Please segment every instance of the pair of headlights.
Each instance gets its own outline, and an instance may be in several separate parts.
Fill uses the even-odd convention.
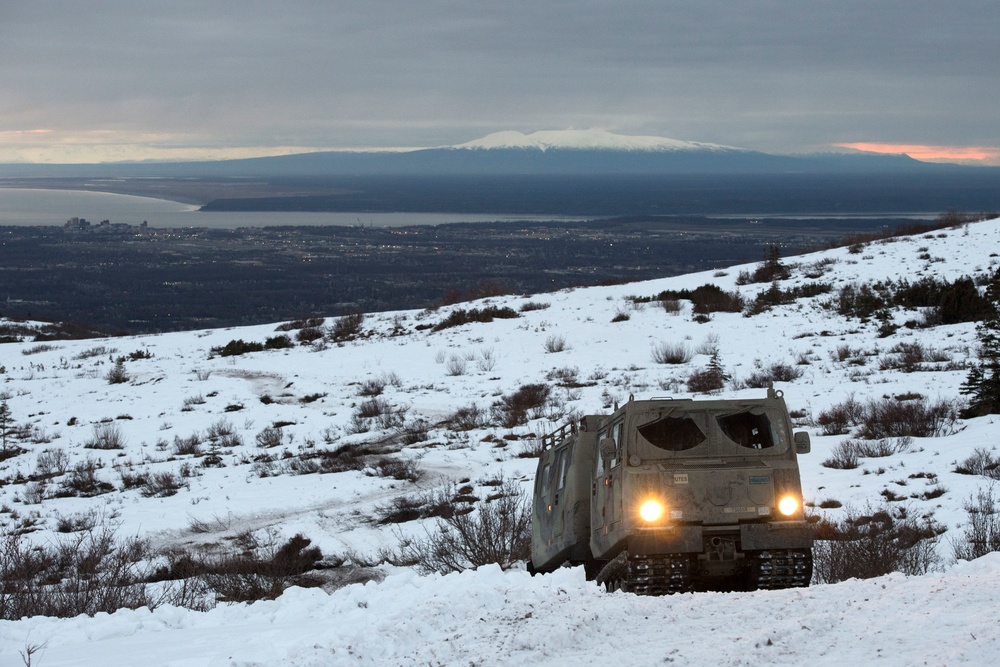
[[[652,523],[661,520],[666,513],[666,507],[660,500],[646,500],[640,507],[639,512],[641,518],[648,523]],[[778,503],[778,511],[784,516],[790,516],[796,513],[800,508],[799,500],[795,497],[790,495],[781,498]]]

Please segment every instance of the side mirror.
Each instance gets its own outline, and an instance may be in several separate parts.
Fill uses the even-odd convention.
[[[607,437],[600,441],[599,445],[602,458],[606,461],[609,461],[615,458],[617,448],[613,438]]]
[[[797,454],[808,454],[811,450],[811,444],[809,432],[802,431],[793,433],[793,440]]]

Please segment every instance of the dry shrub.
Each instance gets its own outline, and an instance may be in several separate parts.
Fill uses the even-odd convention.
[[[367,465],[368,457],[373,453],[370,448],[363,445],[342,445],[333,449],[321,449],[304,452],[296,459],[291,459],[288,464],[290,470],[298,474],[333,473],[354,470],[363,470]]]
[[[660,364],[668,364],[675,365],[688,363],[692,359],[693,354],[689,348],[683,343],[668,343],[662,342],[654,345],[651,353],[653,362]]]
[[[15,532],[5,532],[0,537],[0,619],[13,620],[40,615],[68,618],[81,614],[92,615],[101,612],[111,613],[122,608],[155,607],[158,601],[150,594],[145,583],[147,562],[151,555],[147,543],[135,537],[118,540],[113,529],[105,525],[93,527],[51,544],[29,545]]]
[[[88,457],[84,461],[79,461],[70,468],[67,474],[60,482],[60,490],[55,493],[56,496],[77,496],[86,497],[100,495],[114,490],[114,486],[98,477],[97,471],[104,465],[99,461]]]
[[[565,351],[569,348],[568,347],[565,336],[561,335],[551,335],[546,340],[544,344],[544,348],[547,353],[557,353]]]
[[[726,376],[720,369],[710,367],[698,370],[691,373],[688,377],[686,383],[690,391],[696,393],[709,393],[720,390],[725,386]]]
[[[520,316],[517,312],[508,307],[487,306],[481,309],[474,308],[469,310],[461,309],[455,309],[442,321],[432,327],[432,331],[438,331],[475,322],[480,323],[486,323],[491,322],[495,319],[512,319]]]
[[[714,284],[705,284],[695,289],[691,294],[694,313],[706,315],[715,312],[742,312],[744,305],[743,298],[736,292],[726,292]]]
[[[422,471],[414,460],[390,457],[381,457],[369,466],[372,476],[384,477],[404,481],[417,482],[422,475]]]
[[[979,489],[965,501],[963,507],[967,515],[967,519],[961,540],[954,541],[952,545],[955,559],[972,560],[992,552],[1000,551],[1000,500],[994,496],[994,486],[991,485],[985,489]]]
[[[928,370],[927,363],[938,363],[951,361],[950,356],[943,352],[930,348],[925,348],[918,342],[900,342],[891,349],[888,354],[879,359],[879,370],[899,370],[903,372],[912,372]]]
[[[176,494],[183,485],[173,473],[165,471],[144,475],[141,493],[144,497],[168,497]]]
[[[666,298],[661,301],[662,309],[668,314],[675,315],[681,312],[681,304],[679,299]]]
[[[512,428],[526,423],[529,417],[529,412],[541,410],[549,400],[550,388],[543,384],[528,384],[521,387],[512,393],[503,397],[492,406],[493,415],[507,428]]]
[[[861,438],[872,440],[909,437],[937,437],[953,433],[958,419],[958,408],[954,402],[943,400],[931,402],[919,395],[905,395],[894,398],[886,397],[870,400],[864,403],[857,401],[852,395],[847,400],[820,413],[816,421],[824,435],[836,435],[849,433],[854,425],[859,427],[858,434]]]
[[[364,381],[360,386],[358,392],[360,396],[370,398],[380,396],[384,391],[387,383],[384,378],[371,378]]]
[[[307,583],[302,576],[323,558],[319,547],[310,547],[311,540],[298,533],[279,546],[273,532],[261,537],[249,532],[239,534],[230,548],[203,555],[180,551],[168,554],[169,565],[157,571],[153,578],[157,580],[198,580],[213,593],[217,601],[234,602],[250,602],[278,597],[290,586]]]
[[[868,403],[865,407],[863,420],[859,434],[865,439],[896,438],[908,436],[915,437],[937,437],[953,433],[958,417],[958,409],[953,402],[941,400],[933,404],[923,398],[902,401],[891,398],[882,398]]]
[[[829,409],[820,413],[816,421],[821,428],[823,435],[842,435],[850,432],[851,427],[860,423],[863,413],[863,406],[852,394],[847,400],[833,406]]]
[[[478,502],[475,511],[463,513],[454,512],[451,516],[439,519],[436,527],[422,540],[404,541],[398,560],[416,563],[423,571],[444,573],[463,570],[489,564],[497,564],[505,570],[517,562],[527,560],[530,556],[531,528],[530,504],[518,484],[511,480],[502,480],[489,500]]]
[[[450,429],[457,431],[466,431],[485,427],[489,422],[488,416],[485,410],[481,409],[474,403],[468,406],[459,408],[444,421]]]
[[[852,578],[867,579],[898,571],[910,575],[924,574],[938,566],[940,559],[936,551],[936,543],[944,528],[929,518],[918,518],[911,515],[907,507],[883,507],[862,515],[849,508],[840,522],[822,522],[817,531],[817,541],[814,546],[814,579],[819,583],[833,583]]]
[[[257,445],[262,448],[273,448],[283,445],[283,434],[280,428],[269,426],[261,430],[255,437]]]
[[[992,453],[984,448],[981,447],[974,449],[973,453],[954,469],[955,473],[970,475],[981,475],[993,479],[1000,479],[1000,459],[994,457]]]
[[[857,468],[860,464],[856,441],[848,439],[841,442],[831,450],[831,456],[820,464],[828,468],[848,470]]]
[[[442,489],[434,490],[415,495],[399,496],[393,499],[386,505],[376,506],[375,511],[376,520],[378,524],[402,523],[417,520],[437,517],[442,518],[450,518],[456,511],[453,499],[456,494],[456,490],[452,485]]]
[[[174,453],[177,455],[188,455],[197,456],[201,454],[201,438],[199,434],[194,433],[186,438],[175,436],[174,441]]]
[[[777,362],[765,369],[760,369],[751,374],[745,381],[745,385],[752,388],[766,388],[774,382],[790,382],[802,376],[803,372],[802,370],[788,364]]]
[[[883,438],[876,440],[861,440],[855,441],[857,450],[859,456],[867,458],[877,458],[890,456],[908,451],[912,445],[912,438],[908,436],[888,438]]]
[[[330,333],[331,338],[337,342],[341,342],[349,340],[359,335],[361,331],[365,318],[364,314],[359,312],[343,316],[335,320]]]
[[[94,426],[92,438],[84,443],[83,447],[91,449],[109,450],[124,449],[126,441],[119,427],[113,423],[101,423]]]

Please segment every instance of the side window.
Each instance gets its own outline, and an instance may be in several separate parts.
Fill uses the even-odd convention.
[[[599,432],[597,440],[598,444],[595,460],[595,472],[594,476],[596,480],[602,477],[604,473],[604,469],[605,461],[604,461],[599,443],[608,437],[608,432],[603,430]]]
[[[541,474],[542,480],[541,492],[543,497],[547,498],[551,488],[551,476],[552,468],[550,464],[546,464],[543,469]]]
[[[614,441],[616,446],[614,458],[610,461],[610,466],[613,467],[617,466],[621,457],[622,445],[622,437],[623,423],[620,421],[613,425],[612,432],[612,438]]]
[[[566,470],[568,458],[566,449],[563,449],[558,452],[555,464],[556,492],[561,490],[565,487]]]

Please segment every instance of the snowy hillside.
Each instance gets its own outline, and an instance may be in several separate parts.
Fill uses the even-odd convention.
[[[830,416],[846,405],[882,401],[954,404],[976,349],[974,322],[922,326],[928,309],[896,307],[884,318],[840,314],[832,306],[847,288],[888,281],[982,277],[1000,266],[1000,219],[780,260],[790,274],[775,283],[783,294],[810,294],[752,315],[719,311],[697,318],[687,298],[653,298],[710,284],[751,304],[773,284],[745,282],[758,264],[635,284],[496,298],[424,311],[367,314],[361,323],[332,320],[97,340],[0,344],[0,389],[16,432],[0,465],[0,523],[36,544],[51,544],[98,517],[161,548],[225,543],[248,530],[285,539],[301,532],[328,557],[367,560],[435,527],[434,519],[379,524],[396,498],[449,492],[484,498],[500,475],[531,490],[536,440],[571,416],[607,411],[630,397],[693,396],[687,382],[715,356],[730,379],[721,396],[755,396],[757,379],[775,374],[798,427],[812,432],[812,453],[801,457],[803,491],[811,512],[833,521],[886,502],[946,528],[938,542],[939,570],[923,576],[898,575],[784,591],[643,598],[602,592],[576,568],[542,576],[488,568],[440,577],[385,565],[371,582],[333,590],[293,589],[274,602],[220,605],[208,613],[165,607],[64,620],[40,618],[0,622],[0,665],[22,664],[19,652],[38,645],[32,665],[130,665],[214,665],[607,664],[716,664],[992,664],[1000,647],[1000,556],[954,565],[952,544],[962,538],[968,517],[962,506],[991,480],[954,471],[978,451],[994,452],[1000,432],[996,417],[940,422],[939,436],[870,439],[894,451],[883,457],[862,456],[853,470],[823,466],[850,440],[864,442],[853,424],[835,436]],[[520,387],[536,383],[552,387],[548,402],[521,425],[503,427],[490,408]],[[370,452],[355,469],[320,472],[351,448]],[[223,356],[229,351],[271,339],[271,349]],[[489,311],[509,316],[444,327]]]

